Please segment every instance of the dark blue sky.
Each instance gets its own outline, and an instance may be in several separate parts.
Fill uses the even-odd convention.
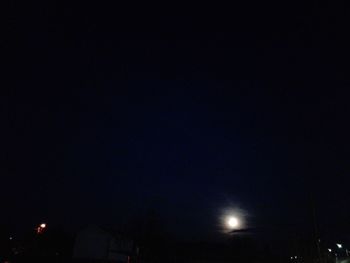
[[[10,222],[20,222],[19,218],[28,218],[28,225],[42,219],[63,224],[92,222],[109,223],[146,213],[150,209],[156,209],[170,228],[183,229],[191,233],[210,233],[218,231],[218,220],[222,209],[238,207],[247,212],[247,223],[252,226],[268,226],[309,227],[309,196],[313,192],[321,225],[336,233],[349,218],[348,171],[349,146],[348,104],[347,47],[348,39],[343,33],[345,21],[341,7],[305,6],[281,6],[277,13],[265,5],[262,13],[245,6],[236,7],[234,13],[208,9],[209,15],[204,12],[166,12],[153,15],[138,12],[131,17],[120,7],[95,7],[88,4],[83,6],[39,6],[20,9],[14,7],[9,14],[6,63],[8,72],[5,82],[9,96],[5,98],[6,125],[9,129],[5,136],[6,167],[2,193],[6,211]]]

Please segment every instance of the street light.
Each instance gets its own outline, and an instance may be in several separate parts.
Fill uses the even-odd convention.
[[[342,244],[338,243],[336,244],[339,249],[341,249],[342,248]]]
[[[328,251],[331,252],[332,252],[332,249],[328,248]]]
[[[44,223],[43,223],[39,225],[36,229],[37,234],[42,234],[47,225]]]

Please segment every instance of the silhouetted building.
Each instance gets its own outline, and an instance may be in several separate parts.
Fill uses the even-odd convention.
[[[73,260],[81,262],[120,262],[127,263],[131,262],[131,258],[135,255],[136,249],[135,245],[133,241],[122,236],[118,234],[112,233],[99,227],[95,226],[90,226],[78,233],[76,239],[73,251]]]

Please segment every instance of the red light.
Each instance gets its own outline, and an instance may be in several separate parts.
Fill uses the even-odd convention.
[[[40,224],[35,230],[37,231],[37,234],[41,234],[44,230],[46,228],[46,224],[44,223]]]

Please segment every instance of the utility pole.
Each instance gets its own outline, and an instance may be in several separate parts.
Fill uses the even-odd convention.
[[[312,214],[312,218],[314,234],[314,239],[316,246],[318,259],[320,263],[323,263],[321,251],[320,244],[321,240],[320,238],[319,231],[316,218],[316,210],[314,198],[313,194],[311,192],[310,197]]]

